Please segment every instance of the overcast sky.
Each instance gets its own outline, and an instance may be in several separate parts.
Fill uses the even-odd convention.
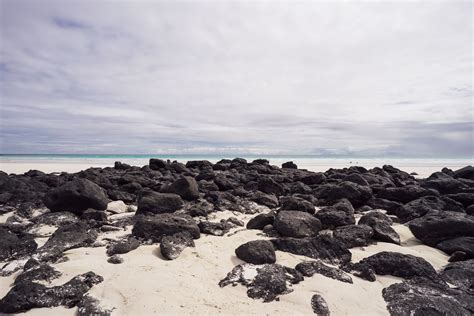
[[[473,123],[473,10],[471,1],[369,2],[246,2],[198,1],[189,2],[87,1],[37,1],[1,0],[1,58],[0,62],[1,108],[1,153],[73,153],[296,154],[394,155],[423,157],[474,156]]]

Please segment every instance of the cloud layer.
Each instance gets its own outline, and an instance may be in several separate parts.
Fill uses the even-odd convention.
[[[3,0],[1,4],[1,34],[2,56],[0,65],[1,103],[1,153],[108,153],[277,154],[434,156],[474,156],[473,103],[472,2],[331,2],[193,2],[71,1],[65,2]]]

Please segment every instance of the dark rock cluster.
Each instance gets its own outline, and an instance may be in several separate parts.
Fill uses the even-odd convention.
[[[108,241],[107,254],[111,263],[122,263],[120,255],[136,249],[142,243],[160,243],[161,256],[166,259],[176,259],[186,247],[194,247],[194,240],[204,235],[225,236],[231,229],[245,224],[236,217],[214,222],[208,214],[225,210],[245,214],[256,214],[246,223],[246,229],[262,230],[261,234],[272,239],[251,241],[229,251],[247,263],[234,268],[219,285],[241,283],[247,287],[249,297],[271,301],[290,291],[291,286],[316,273],[348,283],[353,282],[349,274],[372,281],[379,275],[388,274],[406,279],[383,290],[391,314],[433,314],[451,311],[461,315],[472,313],[472,261],[474,254],[474,168],[470,166],[454,171],[445,168],[425,179],[417,179],[405,172],[388,165],[369,169],[354,166],[342,169],[330,169],[323,173],[298,169],[291,161],[279,168],[263,158],[250,162],[240,158],[212,163],[208,161],[191,161],[183,163],[152,159],[147,166],[137,167],[118,162],[111,168],[92,168],[76,173],[47,174],[34,170],[21,175],[9,175],[0,171],[0,214],[13,213],[6,222],[0,225],[0,262],[23,262],[23,271],[8,294],[0,302],[0,313],[22,312],[35,307],[80,305],[82,311],[92,310],[95,303],[84,295],[90,287],[102,280],[92,272],[78,276],[62,286],[48,287],[37,282],[56,278],[59,272],[49,265],[65,259],[64,252],[72,248],[98,246],[97,234],[133,226],[131,235],[122,240]],[[422,258],[390,252],[382,252],[354,263],[349,249],[377,242],[400,244],[400,237],[393,228],[394,221],[407,225],[416,238],[451,255],[451,263],[439,273]],[[275,251],[282,251],[318,260],[301,263],[294,269],[277,264]],[[109,202],[120,200],[137,207],[136,213],[129,216],[117,217],[106,209]],[[34,239],[43,225],[57,228],[45,244],[39,248]],[[329,314],[326,302],[316,294],[311,301],[315,313]],[[252,280],[245,279],[245,269],[253,269],[257,272]]]

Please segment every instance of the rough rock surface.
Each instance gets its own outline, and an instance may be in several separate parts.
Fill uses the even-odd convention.
[[[318,294],[314,294],[311,299],[311,306],[313,310],[314,313],[320,316],[329,316],[330,314],[329,308],[327,303],[322,296]]]
[[[163,257],[168,260],[173,260],[179,257],[182,251],[187,247],[195,247],[194,241],[191,235],[188,231],[185,231],[174,234],[170,236],[164,236],[161,241],[160,246],[160,250]]]
[[[457,287],[466,291],[470,291],[471,294],[474,295],[473,291],[474,289],[474,259],[469,260],[450,263],[444,267],[440,273],[441,278],[445,281]]]
[[[368,246],[373,235],[374,235],[374,231],[370,226],[361,224],[362,225],[353,225],[341,226],[336,228],[333,233],[333,237],[340,240],[345,244],[347,248],[360,247]]]
[[[308,212],[306,213],[314,214],[315,210],[315,209],[314,205],[310,202],[304,199],[298,197],[292,196],[283,196],[285,197],[280,197],[280,210],[290,210]]]
[[[22,273],[15,278],[14,284],[16,284],[27,281],[32,281],[30,282],[39,281],[46,281],[48,282],[61,276],[61,273],[54,268],[49,265],[45,264],[41,264],[27,269]]]
[[[370,226],[374,232],[373,239],[380,241],[392,243],[396,244],[400,244],[400,237],[398,233],[391,227],[392,221],[388,216],[379,211],[371,211],[360,218],[358,224]]]
[[[296,211],[280,211],[277,215],[273,224],[273,225],[276,230],[281,236],[301,238],[302,237],[309,237],[317,235],[320,230],[321,230],[322,226],[320,221],[312,215],[306,212]]]
[[[273,239],[272,242],[276,249],[282,251],[305,256],[315,259],[319,259],[330,264],[343,264],[349,262],[352,256],[350,251],[347,248],[340,240],[327,236],[318,236],[310,238],[304,238],[300,239],[296,238],[281,238]]]
[[[236,247],[235,253],[238,258],[244,261],[249,263],[256,264],[275,263],[276,259],[275,251],[271,242],[266,240],[254,240],[241,245],[237,249]]]
[[[191,177],[187,176],[181,178],[177,180],[172,184],[171,185],[168,190],[170,193],[174,193],[182,197],[183,199],[188,200],[194,200],[198,198],[199,198],[199,194],[198,185],[195,179]]]
[[[143,214],[150,213],[154,214],[167,213],[171,213],[182,208],[183,206],[183,200],[179,195],[172,193],[144,192],[142,196],[138,202],[138,208],[136,214]]]
[[[106,252],[108,256],[112,256],[118,254],[124,254],[129,252],[139,247],[140,243],[136,238],[130,237],[130,238],[123,240],[111,243],[107,248]]]
[[[257,229],[261,230],[262,229],[267,225],[273,225],[275,217],[276,216],[274,212],[269,212],[271,213],[260,214],[254,217],[247,222],[246,228],[249,229]]]
[[[0,313],[17,313],[40,307],[51,307],[63,305],[70,308],[77,305],[87,291],[94,285],[103,281],[102,277],[92,272],[88,272],[81,275],[76,276],[68,282],[60,286],[47,287],[41,284],[35,283],[27,280],[16,284],[0,301]]]
[[[164,213],[166,214],[158,214],[154,216],[139,216],[132,230],[132,234],[136,237],[147,240],[151,240],[154,242],[160,242],[163,236],[170,235],[184,231],[188,231],[194,239],[200,238],[200,230],[193,218],[188,215],[179,215]]]
[[[306,261],[300,263],[296,265],[295,269],[301,273],[306,277],[310,277],[316,274],[320,274],[333,279],[348,283],[353,283],[352,278],[342,270],[328,266],[319,261]]]
[[[303,280],[303,276],[296,270],[276,264],[253,265],[248,263],[234,267],[232,271],[228,273],[226,277],[218,283],[220,287],[224,287],[230,284],[233,285],[240,283],[248,288],[247,293],[248,297],[255,299],[263,299],[264,302],[269,302],[275,300],[278,296],[292,292],[291,285],[298,283]]]
[[[27,234],[16,234],[10,230],[2,227],[0,227],[0,261],[4,261],[21,258],[32,254],[36,251],[37,245],[33,238]]]
[[[99,186],[93,182],[86,179],[78,178],[50,191],[44,198],[43,203],[52,211],[69,211],[80,215],[84,211],[90,208],[98,210],[105,210],[107,207],[108,199],[104,190]]]
[[[105,309],[100,306],[100,302],[97,299],[85,294],[80,301],[77,306],[77,311],[76,315],[79,316],[110,316],[112,312],[111,310]]]
[[[201,233],[211,235],[218,236],[222,236],[229,232],[232,226],[226,221],[216,222],[205,221],[201,221],[198,225],[199,229],[200,229]]]
[[[441,242],[436,245],[436,248],[441,250],[445,252],[450,255],[456,252],[460,251],[465,253],[465,259],[474,259],[474,237],[457,237],[457,238],[446,240]]]

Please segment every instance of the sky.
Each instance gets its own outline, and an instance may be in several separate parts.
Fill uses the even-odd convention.
[[[241,1],[38,1],[0,0],[1,21],[0,98],[0,153],[187,154],[227,154],[339,156],[474,157],[473,85],[473,4],[469,1],[333,1],[329,2]]]

